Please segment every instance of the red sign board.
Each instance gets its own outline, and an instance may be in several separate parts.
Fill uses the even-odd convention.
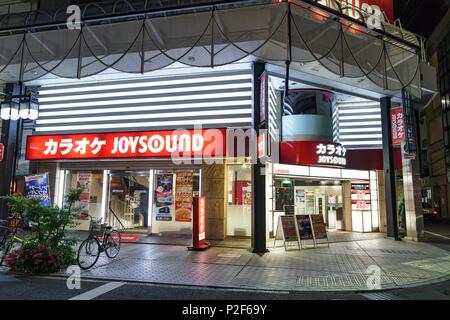
[[[206,236],[206,197],[193,197],[193,205],[194,209],[193,216],[193,241],[192,245],[187,249],[194,250],[203,250],[209,248],[209,245],[205,242]]]
[[[345,147],[340,144],[327,142],[307,141],[294,141],[290,142],[281,142],[280,147],[281,159],[282,163],[299,165],[310,166],[319,166],[328,167],[345,168],[347,164],[347,151]]]
[[[4,153],[4,146],[1,142],[0,144],[0,161],[3,161]]]
[[[406,135],[405,130],[404,112],[403,107],[395,107],[397,108],[392,108],[390,112],[391,125],[392,139],[392,144],[395,145],[401,145],[405,140]]]
[[[266,71],[264,71],[260,77],[260,121],[261,123],[267,120],[267,116],[266,111],[268,103],[268,75]]]
[[[100,159],[153,157],[160,158],[175,156],[180,157],[192,156],[207,157],[216,157],[225,155],[226,129],[209,129],[205,130],[180,130],[137,132],[80,134],[66,135],[32,136],[27,137],[26,160],[52,160],[75,159]]]
[[[380,19],[385,20],[384,17],[386,17],[389,22],[393,23],[394,19],[394,9],[393,0],[340,0],[336,1],[332,0],[314,0],[318,3],[336,10],[338,11],[342,11],[344,14],[357,19],[361,18],[362,14],[371,15],[375,17],[380,17]]]
[[[266,155],[266,135],[264,134],[262,134],[258,136],[258,142],[257,146],[258,156],[259,159],[265,157]]]

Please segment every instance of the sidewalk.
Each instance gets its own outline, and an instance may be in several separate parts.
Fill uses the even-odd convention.
[[[416,243],[404,241],[398,242],[385,239],[374,239],[337,243],[331,243],[329,247],[325,246],[315,249],[298,250],[285,252],[283,248],[271,248],[271,252],[263,255],[254,254],[244,249],[214,247],[202,252],[189,252],[182,246],[139,244],[123,244],[120,254],[116,259],[108,259],[103,253],[95,267],[82,273],[83,278],[94,278],[183,285],[268,290],[297,291],[309,290],[332,291],[346,290],[359,291],[368,290],[366,283],[369,276],[366,272],[367,268],[373,265],[381,268],[381,289],[391,289],[428,284],[445,280],[450,278],[450,253],[425,243]]]

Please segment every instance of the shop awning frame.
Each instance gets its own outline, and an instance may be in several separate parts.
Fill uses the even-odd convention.
[[[344,78],[366,78],[384,90],[395,91],[410,87],[416,88],[416,95],[420,97],[420,49],[417,45],[381,31],[369,29],[361,22],[310,1],[290,2],[256,1],[229,2],[185,8],[178,10],[161,10],[84,20],[79,30],[70,30],[62,23],[37,25],[21,29],[0,30],[0,80],[6,82],[24,82],[34,80],[49,74],[64,78],[85,78],[102,72],[110,68],[127,73],[145,73],[164,68],[177,62],[188,66],[209,68],[225,65],[244,60],[251,61],[282,62],[289,60],[295,65],[318,64],[330,72]]]

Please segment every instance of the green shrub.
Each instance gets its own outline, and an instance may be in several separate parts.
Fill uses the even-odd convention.
[[[76,259],[76,252],[74,248],[77,241],[66,237],[66,228],[75,226],[76,216],[81,209],[75,205],[79,200],[83,189],[72,189],[66,194],[63,208],[43,206],[40,199],[31,199],[21,196],[2,197],[6,201],[11,212],[18,214],[23,217],[25,221],[31,223],[32,227],[31,231],[24,239],[25,244],[20,249],[13,252],[4,260],[13,270],[25,272],[53,272],[55,255],[57,255],[57,265],[59,269],[75,263]],[[51,267],[48,264],[50,259]],[[42,263],[41,267],[37,266]]]

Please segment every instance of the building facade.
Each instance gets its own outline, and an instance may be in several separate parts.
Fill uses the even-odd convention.
[[[450,129],[449,96],[449,83],[450,79],[448,62],[450,45],[449,41],[450,31],[450,13],[447,14],[428,41],[428,53],[430,58],[430,62],[438,71],[437,75],[439,86],[438,94],[425,110],[421,111],[420,116],[420,133],[423,152],[421,156],[422,178],[422,201],[424,209],[430,210],[435,210],[441,218],[449,219],[449,207],[450,191],[449,187],[450,179],[449,167],[450,159],[450,148],[449,135]]]
[[[421,191],[413,182],[415,172],[412,168],[415,146],[410,104],[421,107],[433,89],[428,87],[424,74],[434,72],[423,62],[419,40],[388,22],[393,6],[379,3],[387,14],[367,9],[378,2],[369,3],[343,4],[337,7],[333,1],[296,2],[249,1],[241,3],[193,6],[163,11],[151,9],[134,12],[136,20],[129,21],[129,13],[108,18],[109,24],[98,23],[105,19],[86,17],[80,29],[39,29],[29,37],[27,26],[2,39],[18,50],[6,50],[2,79],[37,91],[39,99],[39,119],[21,123],[23,142],[7,148],[5,154],[11,158],[15,150],[24,150],[24,157],[13,164],[2,163],[2,173],[21,164],[29,170],[22,178],[7,177],[14,192],[29,193],[30,180],[45,181],[50,204],[61,206],[69,188],[83,187],[78,229],[87,230],[90,216],[101,218],[118,227],[151,236],[183,238],[192,236],[192,198],[206,196],[206,238],[219,244],[225,241],[263,252],[277,234],[279,215],[317,215],[323,217],[329,231],[384,232],[397,239],[400,226],[411,239],[417,239],[421,231],[420,209],[415,202],[414,194]],[[395,132],[402,132],[401,148],[394,146],[391,108],[401,106],[405,121],[399,123]],[[402,213],[397,210],[397,199],[405,202],[406,210]],[[11,105],[1,111],[11,115],[16,111]],[[3,124],[14,130],[11,118]]]

